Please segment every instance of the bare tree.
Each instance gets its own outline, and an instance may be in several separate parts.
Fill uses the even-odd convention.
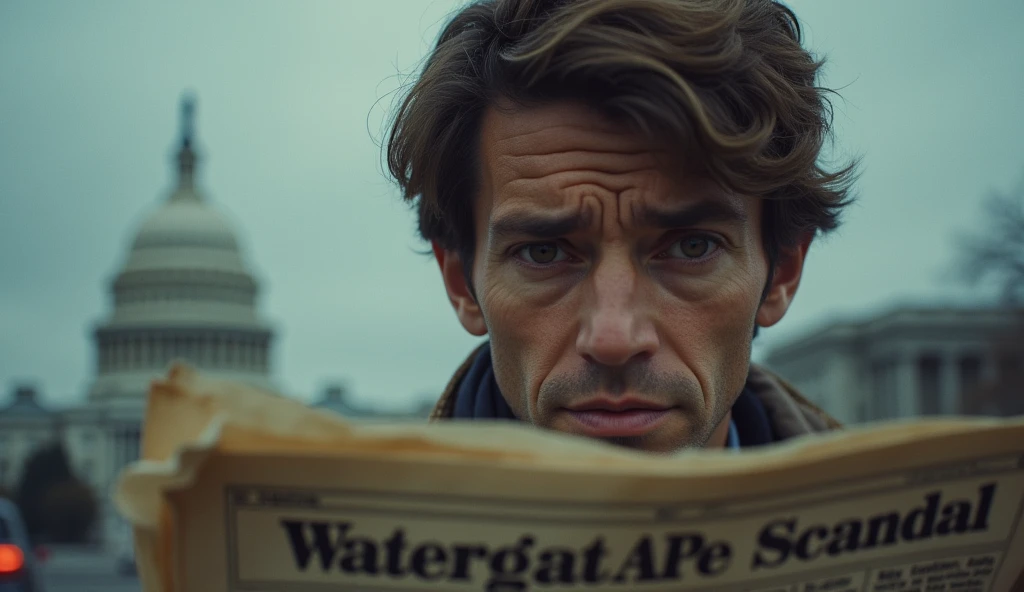
[[[1009,320],[1002,330],[993,335],[992,354],[999,362],[999,374],[995,381],[981,385],[969,392],[963,393],[966,411],[970,413],[1013,415],[1024,413],[1024,175],[1017,186],[1007,193],[992,192],[984,202],[985,225],[962,241],[963,252],[958,265],[959,275],[974,286],[990,280],[999,287],[1003,304],[1006,308]]]
[[[1024,176],[1016,188],[1006,193],[993,192],[984,202],[985,224],[982,230],[965,238],[963,255],[959,265],[960,275],[974,286],[986,280],[993,281],[999,285],[1004,303],[1010,306],[1024,304]]]

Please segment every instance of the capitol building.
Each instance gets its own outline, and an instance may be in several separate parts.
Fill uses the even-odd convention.
[[[273,389],[269,362],[274,344],[274,329],[261,317],[258,307],[259,285],[247,265],[236,233],[204,195],[196,180],[199,159],[194,146],[194,102],[188,98],[182,102],[180,147],[176,155],[177,183],[138,229],[110,289],[112,310],[96,324],[92,336],[94,351],[94,378],[80,405],[53,410],[43,405],[33,387],[15,386],[11,397],[0,405],[0,487],[14,491],[25,461],[36,449],[61,440],[75,476],[92,487],[101,503],[100,520],[95,531],[96,539],[113,545],[129,532],[109,503],[109,494],[121,469],[139,456],[141,425],[149,382],[165,372],[172,360],[186,360],[208,374]],[[350,416],[373,415],[372,411],[351,408],[341,387],[330,386],[318,404]]]

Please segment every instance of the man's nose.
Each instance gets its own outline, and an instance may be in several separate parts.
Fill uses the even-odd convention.
[[[652,356],[658,349],[659,341],[643,291],[641,273],[632,262],[623,257],[616,260],[606,259],[593,269],[587,281],[587,295],[581,310],[581,323],[576,345],[578,353],[588,361],[607,366],[622,366],[637,358],[642,359]]]

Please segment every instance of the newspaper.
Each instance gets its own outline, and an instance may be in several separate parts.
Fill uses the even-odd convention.
[[[142,459],[125,469],[114,492],[118,509],[132,523],[141,583],[145,592],[216,591],[520,591],[577,589],[611,591],[1004,591],[1024,589],[1024,525],[1024,419],[943,419],[898,422],[800,438],[754,451],[703,450],[656,456],[508,422],[362,425],[269,392],[204,377],[187,367],[175,365],[167,378],[152,385],[143,432]]]

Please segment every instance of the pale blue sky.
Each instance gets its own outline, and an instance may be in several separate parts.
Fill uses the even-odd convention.
[[[180,92],[193,88],[198,96],[198,138],[205,157],[200,179],[209,197],[241,229],[246,255],[265,286],[261,308],[279,329],[274,376],[287,391],[308,398],[328,379],[344,378],[360,400],[391,407],[440,389],[476,341],[462,331],[448,305],[434,263],[418,254],[412,217],[380,170],[381,122],[395,90],[428,48],[446,14],[462,2],[417,0],[262,2],[0,1],[0,386],[4,394],[18,380],[34,381],[54,403],[80,400],[92,376],[91,326],[109,307],[107,289],[137,224],[169,190]],[[811,251],[804,281],[789,317],[759,338],[758,350],[840,315],[858,315],[903,301],[983,298],[941,276],[955,253],[954,234],[978,225],[980,199],[992,189],[1009,189],[1024,175],[1024,1],[963,2],[924,0],[801,1],[791,3],[806,26],[810,47],[830,57],[825,85],[844,88],[836,106],[839,154],[865,156],[859,203],[849,211],[844,229]]]

